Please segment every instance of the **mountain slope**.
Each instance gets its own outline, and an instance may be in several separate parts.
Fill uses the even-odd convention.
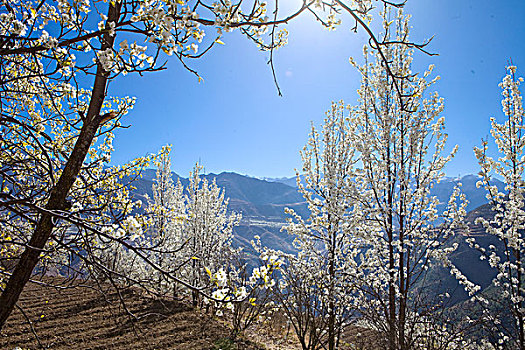
[[[482,217],[488,220],[492,219],[494,215],[490,204],[485,204],[467,213],[465,220],[469,228],[468,232],[463,230],[458,230],[453,238],[447,245],[458,244],[457,249],[450,255],[450,261],[472,282],[480,286],[482,290],[491,286],[492,281],[496,275],[497,271],[489,266],[488,260],[480,260],[481,253],[477,250],[470,247],[466,241],[466,237],[474,237],[478,246],[486,248],[490,245],[494,245],[498,249],[503,248],[501,242],[494,236],[486,233],[484,228],[480,225],[475,223],[476,218]],[[470,298],[468,294],[451,273],[449,268],[436,266],[428,272],[429,279],[434,285],[433,289],[436,294],[448,292],[451,296],[449,304],[453,305],[467,300]]]
[[[193,309],[188,300],[181,301],[148,297],[139,291],[130,289],[122,290],[120,296],[108,285],[98,285],[91,281],[63,281],[64,288],[50,288],[43,284],[29,283],[23,292],[18,304],[20,308],[13,311],[0,335],[0,349],[36,349],[45,348],[59,350],[82,349],[101,349],[123,350],[134,349],[157,350],[165,349],[192,350],[220,349],[231,333],[225,324],[203,310]],[[232,349],[260,350],[264,348],[252,342],[240,340],[235,344],[229,343]],[[132,312],[138,318],[134,321],[125,310]],[[39,338],[40,346],[32,332],[31,326]],[[123,309],[121,301],[125,301],[127,309]],[[26,316],[33,321],[31,325],[26,321]]]
[[[251,247],[250,241],[257,235],[261,237],[262,243],[271,248],[278,249],[288,252],[292,251],[292,238],[285,233],[281,232],[281,228],[285,223],[286,219],[285,208],[291,208],[304,217],[308,216],[308,210],[306,204],[296,188],[277,182],[270,182],[229,172],[224,172],[220,174],[208,174],[203,176],[210,181],[215,180],[218,186],[224,189],[226,198],[229,198],[229,210],[243,214],[240,225],[234,229],[234,245],[238,246]],[[155,174],[155,170],[146,170],[143,174],[142,178],[133,183],[136,188],[135,193],[137,198],[144,199],[146,194],[151,198]],[[183,185],[187,186],[189,180],[174,174],[172,176],[174,181],[180,181]]]

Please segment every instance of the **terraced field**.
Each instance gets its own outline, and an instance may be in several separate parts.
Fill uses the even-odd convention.
[[[241,349],[254,350],[259,348],[251,343],[243,341],[233,345],[227,341],[228,329],[211,316],[195,310],[180,302],[154,300],[140,295],[132,291],[127,291],[122,295],[127,309],[136,316],[138,320],[133,320],[125,310],[116,293],[104,294],[94,288],[78,287],[74,288],[58,289],[28,283],[19,303],[23,311],[15,310],[9,319],[0,336],[0,349],[13,349],[17,347],[24,349],[48,348],[53,349],[183,349],[191,350],[206,349],[218,349],[227,345],[232,349]],[[27,318],[32,321],[33,332]]]

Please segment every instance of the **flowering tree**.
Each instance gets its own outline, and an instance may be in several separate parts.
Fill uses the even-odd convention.
[[[478,296],[484,309],[483,318],[488,321],[487,328],[493,335],[494,347],[505,349],[525,349],[525,274],[522,260],[525,253],[524,228],[525,219],[524,204],[525,189],[523,180],[525,169],[525,138],[523,134],[523,105],[519,86],[523,79],[516,77],[516,66],[508,66],[508,73],[500,84],[503,96],[502,104],[505,121],[499,125],[493,117],[491,121],[492,125],[491,134],[498,148],[500,157],[495,159],[487,155],[488,141],[484,140],[481,148],[473,148],[481,169],[479,174],[481,178],[477,185],[486,188],[488,199],[495,217],[489,219],[482,217],[477,218],[476,222],[484,227],[488,235],[494,237],[498,243],[487,247],[479,244],[473,236],[468,239],[469,244],[480,251],[482,259],[487,259],[491,268],[498,272],[493,282],[497,296],[491,296],[489,291]],[[500,192],[491,180],[494,175],[500,177],[506,185],[505,190],[508,194]]]
[[[219,188],[214,180],[210,182],[200,174],[201,166],[197,165],[190,174],[188,187],[184,187],[179,180],[174,184],[170,167],[169,148],[165,147],[157,164],[158,168],[153,190],[153,201],[146,209],[146,213],[138,219],[146,222],[146,231],[133,240],[135,249],[131,250],[115,245],[105,251],[105,256],[113,260],[112,265],[116,266],[116,272],[142,284],[153,294],[162,295],[172,292],[191,293],[194,306],[214,306],[217,315],[222,316],[224,309],[232,311],[232,339],[252,324],[268,311],[271,295],[269,291],[275,284],[273,273],[278,270],[281,263],[277,257],[266,254],[260,247],[260,241],[253,247],[260,252],[262,263],[249,271],[242,249],[235,249],[231,246],[233,235],[233,229],[240,221],[240,214],[228,213],[228,200],[224,198],[224,191]],[[139,254],[146,254],[147,261],[137,258]],[[185,281],[189,284],[184,288],[180,281]],[[128,222],[136,220],[128,217]]]
[[[277,0],[272,6],[258,0],[254,0],[249,4],[242,1],[128,0],[94,2],[61,0],[55,3],[47,0],[31,1],[3,1],[0,7],[0,121],[3,134],[13,131],[13,137],[25,138],[31,145],[21,147],[13,140],[10,144],[2,143],[2,148],[19,154],[6,161],[2,158],[2,176],[13,186],[21,164],[27,166],[36,161],[35,169],[40,169],[47,185],[36,191],[19,191],[0,202],[4,221],[14,222],[13,214],[24,219],[28,240],[17,247],[20,252],[0,295],[0,328],[4,324],[41,257],[42,252],[56,231],[58,221],[70,213],[69,198],[77,181],[88,178],[99,184],[89,173],[95,168],[87,164],[88,158],[96,152],[92,146],[97,138],[112,129],[120,126],[120,119],[129,109],[130,102],[119,103],[106,97],[109,82],[118,76],[130,73],[158,70],[164,67],[156,62],[165,54],[174,56],[188,69],[198,75],[187,64],[187,59],[200,58],[214,45],[222,43],[221,38],[224,32],[237,29],[263,49],[270,51],[270,64],[273,60],[272,51],[286,42],[286,31],[277,28],[304,12],[312,12],[323,25],[332,28],[339,23],[336,13],[345,11],[370,35],[375,48],[381,52],[391,43],[378,40],[368,27],[373,6],[371,0],[304,1],[296,11],[284,15],[279,12]],[[42,155],[25,162],[17,162],[16,157],[22,157],[36,149]],[[14,248],[9,236],[2,251],[12,253]],[[90,185],[81,187],[87,193],[95,191]],[[37,208],[32,200],[38,195],[41,201]],[[389,1],[383,0],[384,5],[403,6]],[[91,90],[83,85],[93,78]],[[60,165],[53,164],[53,158],[60,158]],[[89,213],[94,217],[98,211],[92,209]],[[126,209],[118,208],[116,212],[125,213]],[[13,204],[24,209],[13,210]],[[267,39],[262,38],[268,29]]]
[[[271,318],[275,307],[272,298],[272,292],[276,286],[276,272],[280,271],[282,261],[278,255],[271,254],[268,250],[261,247],[260,238],[256,235],[257,242],[252,242],[255,251],[259,253],[259,263],[256,267],[252,267],[250,272],[246,261],[246,257],[240,249],[236,250],[227,264],[215,273],[208,271],[213,287],[212,297],[217,316],[223,316],[223,310],[229,310],[232,328],[230,335],[233,340],[252,325]],[[209,304],[211,299],[205,298],[205,303]]]
[[[281,269],[283,277],[278,297],[293,325],[304,349],[326,348],[334,349],[345,326],[357,315],[365,326],[373,328],[384,342],[381,346],[391,349],[407,349],[428,346],[437,348],[463,343],[456,335],[447,333],[446,320],[434,318],[442,308],[441,302],[424,297],[426,274],[431,264],[438,262],[450,264],[446,256],[456,248],[445,245],[465,214],[464,199],[457,188],[450,199],[447,210],[439,223],[437,213],[438,200],[430,194],[431,187],[444,176],[443,168],[453,155],[442,156],[447,135],[443,133],[444,118],[438,116],[443,110],[443,101],[436,93],[429,95],[426,91],[438,78],[427,83],[432,67],[421,77],[411,70],[413,50],[402,43],[408,39],[408,19],[400,12],[395,16],[387,8],[382,12],[384,35],[382,41],[396,43],[375,52],[375,62],[368,63],[369,53],[365,46],[365,65],[357,66],[363,77],[359,92],[360,106],[350,109],[346,117],[344,105],[333,105],[324,122],[322,138],[313,129],[308,145],[302,153],[305,185],[298,181],[298,186],[309,205],[311,215],[307,221],[290,211],[293,217],[283,229],[296,236],[297,256],[287,256]],[[400,82],[391,76],[404,78]]]
[[[233,236],[233,228],[239,224],[241,216],[235,213],[227,214],[228,200],[224,198],[224,191],[219,188],[214,179],[210,184],[206,178],[200,177],[201,166],[197,164],[190,176],[190,182],[185,200],[185,217],[183,230],[185,239],[187,240],[186,249],[183,249],[186,259],[191,259],[191,266],[186,272],[188,279],[195,287],[210,282],[206,273],[206,268],[216,271],[227,264],[232,255],[232,249],[231,244]],[[193,291],[193,303],[197,306],[198,294]]]
[[[362,238],[363,252],[355,278],[359,281],[360,312],[366,323],[378,332],[384,341],[383,347],[390,349],[408,349],[425,347],[429,343],[427,326],[433,323],[440,328],[446,325],[446,320],[428,322],[440,307],[435,301],[426,299],[424,291],[427,270],[433,263],[441,261],[448,263],[447,256],[456,246],[449,247],[445,244],[465,215],[465,202],[457,187],[451,198],[439,225],[436,207],[439,201],[429,194],[432,186],[444,176],[443,169],[455,152],[455,147],[450,155],[442,156],[447,136],[444,132],[444,118],[439,116],[443,110],[443,100],[435,93],[428,93],[427,89],[438,79],[425,80],[431,73],[432,67],[421,76],[411,70],[412,50],[404,45],[391,45],[383,53],[390,62],[390,68],[396,76],[410,77],[399,86],[402,96],[409,96],[404,107],[400,105],[394,81],[381,62],[383,58],[376,54],[374,62],[368,62],[369,54],[365,47],[365,65],[357,66],[363,77],[359,93],[360,105],[351,112],[348,123],[355,127],[355,137],[350,139],[361,156],[355,179],[358,195],[353,204],[353,213],[366,213],[366,218],[359,234]],[[405,41],[409,33],[408,19],[400,12],[395,16],[386,10],[383,14],[385,40]],[[441,335],[433,340],[435,348],[450,346],[451,338]]]
[[[71,179],[70,190],[61,196],[60,206],[50,205],[50,201],[65,184],[59,180],[64,177],[69,156],[74,151],[81,118],[74,110],[85,107],[90,94],[82,90],[73,91],[51,83],[46,88],[53,96],[38,93],[45,87],[42,81],[35,81],[25,87],[27,94],[16,95],[12,100],[4,101],[0,124],[1,140],[0,178],[1,182],[0,206],[2,241],[0,286],[2,291],[2,308],[15,300],[13,289],[21,288],[21,279],[30,279],[33,268],[29,269],[30,264],[41,262],[37,271],[43,274],[50,270],[53,274],[62,273],[72,276],[86,274],[84,267],[99,264],[93,250],[95,242],[105,235],[101,230],[121,223],[136,207],[137,203],[132,198],[130,184],[154,157],[139,158],[123,166],[109,167],[115,121],[108,121],[92,134],[97,145],[90,148],[83,163],[79,164],[77,176]],[[109,98],[104,104],[104,112],[111,108],[118,109],[123,116],[132,108],[134,99],[125,98]],[[33,234],[35,229],[48,230],[49,236],[47,240]],[[29,246],[35,249],[31,255]],[[12,281],[10,290],[8,281]]]
[[[149,261],[136,263],[137,251],[121,248],[120,254],[110,253],[110,256],[124,255],[127,259],[119,259],[118,265],[121,271],[148,285],[154,293],[163,295],[181,289],[180,280],[185,281],[189,284],[195,307],[199,299],[199,291],[210,293],[210,277],[208,271],[216,271],[227,266],[235,251],[231,246],[233,235],[233,229],[240,221],[240,214],[228,213],[228,200],[224,198],[224,191],[216,185],[215,180],[210,182],[200,174],[202,167],[197,164],[190,174],[189,185],[185,188],[179,180],[174,185],[170,167],[169,148],[165,148],[158,163],[157,175],[153,187],[153,202],[147,207],[144,215],[137,216],[144,224],[145,232],[141,233],[134,242],[134,246],[147,256]],[[176,275],[176,279],[170,278]]]
[[[283,309],[291,321],[304,349],[314,349],[325,347],[331,350],[337,348],[339,338],[352,307],[351,301],[353,284],[347,276],[353,275],[356,263],[357,246],[353,233],[362,218],[358,214],[349,216],[352,207],[354,170],[357,160],[356,151],[349,139],[356,133],[352,125],[346,122],[344,104],[334,104],[326,115],[321,136],[313,126],[308,143],[302,151],[304,185],[298,174],[297,181],[298,188],[308,204],[310,215],[309,219],[305,220],[291,209],[286,210],[292,216],[283,229],[295,237],[294,245],[298,250],[297,256],[287,255],[282,270],[282,280],[278,297]]]
[[[175,293],[177,289],[176,283],[170,276],[181,277],[180,270],[188,261],[182,259],[181,251],[186,245],[182,224],[185,219],[184,189],[179,180],[175,186],[172,177],[170,155],[170,147],[164,147],[155,163],[157,167],[156,177],[152,186],[153,198],[146,198],[150,202],[145,208],[145,212],[141,215],[136,215],[127,219],[136,226],[134,239],[130,242],[135,250],[116,244],[110,246],[106,243],[100,248],[104,259],[111,262],[109,266],[114,266],[116,272],[134,281],[140,281],[141,285],[154,294],[163,296],[169,293]],[[140,258],[142,254],[147,257],[147,261]]]

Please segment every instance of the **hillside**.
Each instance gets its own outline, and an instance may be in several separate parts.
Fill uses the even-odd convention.
[[[490,286],[494,277],[496,276],[496,271],[490,267],[487,260],[481,260],[479,252],[469,246],[465,240],[468,235],[474,237],[477,243],[482,247],[487,247],[491,244],[501,249],[501,243],[494,236],[487,234],[482,226],[473,222],[479,217],[483,217],[490,220],[494,215],[489,204],[484,204],[468,213],[465,219],[469,227],[469,233],[462,230],[458,231],[449,244],[450,245],[457,243],[458,247],[456,251],[451,254],[450,259],[453,264],[474,283],[480,286],[484,289]],[[428,279],[433,281],[435,290],[441,293],[446,291],[451,295],[450,304],[451,306],[469,299],[469,296],[450,273],[448,268],[438,267],[429,270]]]
[[[49,348],[57,350],[68,349],[102,350],[106,349],[125,350],[133,349],[156,350],[166,349],[189,350],[219,349],[228,344],[230,349],[258,350],[263,348],[245,340],[234,344],[228,340],[229,330],[221,323],[213,317],[200,311],[193,309],[183,302],[150,299],[130,289],[122,294],[127,307],[139,320],[133,321],[124,311],[115,292],[108,292],[105,296],[95,289],[96,285],[88,285],[89,288],[81,287],[62,289],[55,289],[30,283],[24,290],[19,304],[27,315],[33,322],[33,326],[43,348]],[[14,310],[0,336],[0,349],[13,349],[17,346],[24,349],[38,349],[39,345],[27,321],[18,308]]]

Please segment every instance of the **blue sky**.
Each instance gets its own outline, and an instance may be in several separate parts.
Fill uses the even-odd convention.
[[[319,126],[332,101],[342,100],[354,105],[360,77],[347,60],[351,55],[360,61],[363,43],[367,39],[362,30],[355,34],[349,29],[353,24],[347,17],[334,33],[326,31],[308,14],[289,23],[289,44],[275,53],[275,66],[283,97],[278,96],[267,61],[269,55],[235,32],[222,38],[226,45],[218,45],[203,58],[189,63],[205,80],[200,83],[175,60],[168,61],[168,69],[162,72],[118,78],[110,87],[110,94],[137,96],[136,108],[122,121],[132,127],[117,132],[113,163],[120,164],[147,153],[156,152],[165,144],[173,144],[172,169],[185,177],[199,159],[207,172],[234,171],[238,173],[262,177],[292,176],[301,166],[299,151],[307,140],[311,122]],[[525,0],[408,0],[406,12],[412,14],[412,39],[421,41],[434,35],[434,39],[427,49],[440,55],[431,57],[415,53],[414,68],[421,71],[432,62],[436,65],[434,72],[442,78],[434,87],[445,99],[445,116],[450,148],[457,143],[460,147],[459,153],[446,169],[449,177],[477,172],[477,164],[471,149],[489,134],[491,116],[501,117],[499,81],[503,78],[509,58],[518,66],[518,75],[525,76]],[[294,7],[298,0],[289,0],[289,5]]]

